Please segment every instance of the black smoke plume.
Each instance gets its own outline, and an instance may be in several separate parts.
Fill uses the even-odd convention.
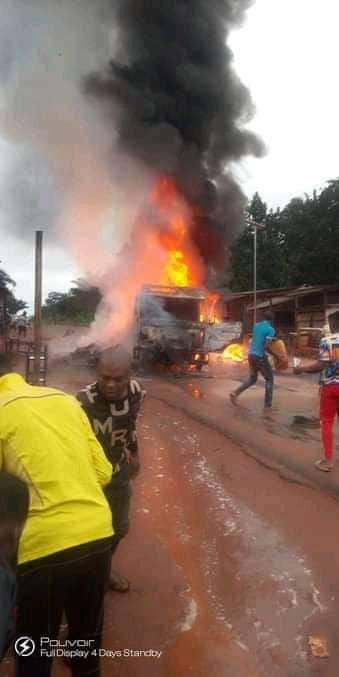
[[[208,263],[220,264],[220,253],[237,231],[242,219],[244,196],[232,173],[232,164],[249,155],[262,155],[263,147],[259,139],[245,128],[254,111],[249,91],[240,81],[233,68],[233,57],[227,41],[231,29],[241,22],[253,0],[117,0],[114,5],[117,34],[117,48],[114,56],[103,73],[92,73],[85,80],[85,91],[106,104],[112,119],[112,129],[118,130],[120,149],[144,164],[155,175],[166,173],[174,176],[180,189],[194,209],[193,239],[200,253]]]

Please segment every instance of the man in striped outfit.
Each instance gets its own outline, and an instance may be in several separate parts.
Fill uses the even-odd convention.
[[[98,364],[96,382],[80,391],[77,396],[80,403],[87,415],[94,431],[109,461],[114,465],[119,462],[120,471],[114,477],[105,491],[112,513],[115,534],[113,540],[113,555],[120,542],[127,534],[129,530],[129,516],[131,493],[130,481],[136,477],[140,468],[139,451],[136,430],[136,422],[145,393],[139,383],[131,377],[131,361],[129,355],[120,345],[101,353]],[[129,588],[129,583],[127,579],[115,573],[111,573],[110,582],[110,589],[120,592],[127,592]]]

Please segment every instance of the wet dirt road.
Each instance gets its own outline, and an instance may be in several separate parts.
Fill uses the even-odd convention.
[[[139,427],[143,461],[142,473],[134,485],[134,493],[131,531],[116,557],[116,568],[131,578],[132,589],[129,595],[107,595],[104,648],[116,654],[103,660],[103,677],[182,677],[189,675],[197,677],[299,677],[315,675],[337,677],[339,661],[339,624],[337,610],[339,595],[339,549],[337,535],[339,520],[339,503],[317,491],[284,481],[274,472],[261,466],[225,437],[152,397],[152,384],[148,384],[148,395]],[[326,659],[310,658],[306,639],[312,634],[325,637],[329,641],[330,657]],[[160,658],[119,654],[148,650],[162,653]],[[9,660],[0,669],[0,677],[11,677],[13,673]],[[54,669],[55,677],[70,674],[59,662]]]

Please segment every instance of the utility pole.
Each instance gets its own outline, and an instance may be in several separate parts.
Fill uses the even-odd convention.
[[[261,230],[265,230],[265,224],[260,224],[256,222],[251,219],[247,219],[246,222],[249,226],[254,227],[252,232],[254,237],[253,258],[253,323],[255,326],[257,319],[257,233],[258,229]]]
[[[253,322],[254,326],[257,321],[257,228],[253,223],[254,229],[253,233],[254,235],[254,250],[253,259],[254,263],[253,264],[254,268],[253,273],[253,293],[254,297],[253,301],[254,303]]]
[[[40,381],[40,369],[41,347],[41,318],[42,296],[42,255],[43,233],[41,230],[35,232],[35,303],[34,326],[34,380],[36,385],[39,385]]]

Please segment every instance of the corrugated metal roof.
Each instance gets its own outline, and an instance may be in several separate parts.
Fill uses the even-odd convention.
[[[304,285],[299,287],[257,290],[257,297],[261,298],[269,296],[273,304],[273,299],[275,304],[286,302],[298,296],[302,296],[329,291],[339,291],[339,284],[334,285]],[[247,298],[252,299],[254,291],[252,291],[223,294],[223,301],[234,301]],[[257,304],[258,308],[270,305],[266,300],[263,300]]]
[[[259,309],[268,308],[272,306],[275,306],[283,304],[288,302],[292,302],[294,297],[288,296],[281,296],[277,297],[274,297],[267,301],[257,303],[256,308]],[[248,309],[250,311],[254,309],[254,306],[249,306]]]
[[[324,285],[306,286],[306,285],[292,290],[283,296],[273,297],[269,301],[259,302],[257,305],[257,309],[262,309],[268,307],[272,305],[279,305],[293,300],[298,297],[329,291],[334,291],[339,290],[339,285]],[[254,306],[250,306],[247,310],[253,310]]]
[[[252,289],[252,291],[241,292],[237,292],[233,293],[232,292],[224,293],[221,292],[224,301],[234,301],[240,299],[252,298],[254,293]],[[257,296],[260,297],[270,296],[274,295],[277,296],[281,294],[286,294],[295,289],[295,288],[287,287],[289,288],[276,288],[271,289],[257,290]]]
[[[288,294],[293,297],[298,296],[308,295],[314,293],[319,293],[329,291],[334,291],[339,290],[339,284],[334,285],[316,285],[312,286],[310,285],[306,285],[296,288]]]

